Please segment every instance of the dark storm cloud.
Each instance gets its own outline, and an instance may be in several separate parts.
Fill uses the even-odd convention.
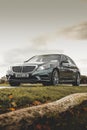
[[[56,39],[62,38],[66,37],[65,38],[73,40],[87,40],[87,22],[84,22],[76,25],[70,26],[72,27],[67,27],[61,30],[55,31],[54,33],[52,32],[51,34],[51,32],[47,34],[45,34],[41,36],[34,38],[32,41],[35,46],[33,46],[37,48],[39,46],[45,45],[44,46],[49,43],[49,45],[51,41],[51,43],[56,41]]]
[[[87,22],[85,22],[71,27],[68,27],[62,30],[61,32],[61,36],[65,36],[67,38],[72,39],[83,40],[87,40]]]

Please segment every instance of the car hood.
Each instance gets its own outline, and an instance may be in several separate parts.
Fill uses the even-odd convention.
[[[50,62],[52,61],[48,62],[27,62],[19,64],[13,65],[14,66],[37,66],[35,65],[40,66],[46,64],[58,64],[58,62],[54,62],[56,61],[52,62],[54,61]]]
[[[29,63],[26,62],[24,63],[18,63],[12,66],[31,66],[38,65],[42,65],[46,63],[43,62],[35,62],[31,63],[33,62],[27,62]]]
[[[42,62],[27,62],[29,63],[24,63],[21,65],[25,66],[29,66],[32,65],[30,66],[37,65],[42,65],[46,63]]]

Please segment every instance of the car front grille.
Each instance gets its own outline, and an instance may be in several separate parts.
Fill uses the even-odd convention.
[[[22,72],[32,72],[34,70],[36,66],[23,66]]]
[[[18,73],[23,72],[24,73],[31,72],[37,67],[35,66],[16,66],[12,67],[13,72],[17,72]]]

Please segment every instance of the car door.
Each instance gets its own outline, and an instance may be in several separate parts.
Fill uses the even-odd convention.
[[[75,73],[76,75],[77,68],[73,60],[69,57],[67,57],[69,63],[69,67],[70,75],[69,75],[71,80],[73,80],[75,77]]]
[[[68,60],[67,56],[63,55],[61,56],[60,67],[60,80],[65,80],[63,81],[67,80],[65,81],[71,80],[71,74],[72,76],[71,72],[72,73],[70,68],[70,64]]]

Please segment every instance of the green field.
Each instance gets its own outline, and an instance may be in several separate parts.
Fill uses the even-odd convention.
[[[66,96],[74,93],[87,92],[87,86],[79,86],[81,87],[74,86],[76,87],[70,86],[64,86],[60,85],[55,87],[53,86],[51,86],[47,87],[49,86],[33,85],[25,85],[23,86],[22,86],[14,88],[8,88],[0,89],[0,113],[2,113],[18,109],[31,106],[35,105],[39,105],[39,104],[51,102],[59,99]]]

